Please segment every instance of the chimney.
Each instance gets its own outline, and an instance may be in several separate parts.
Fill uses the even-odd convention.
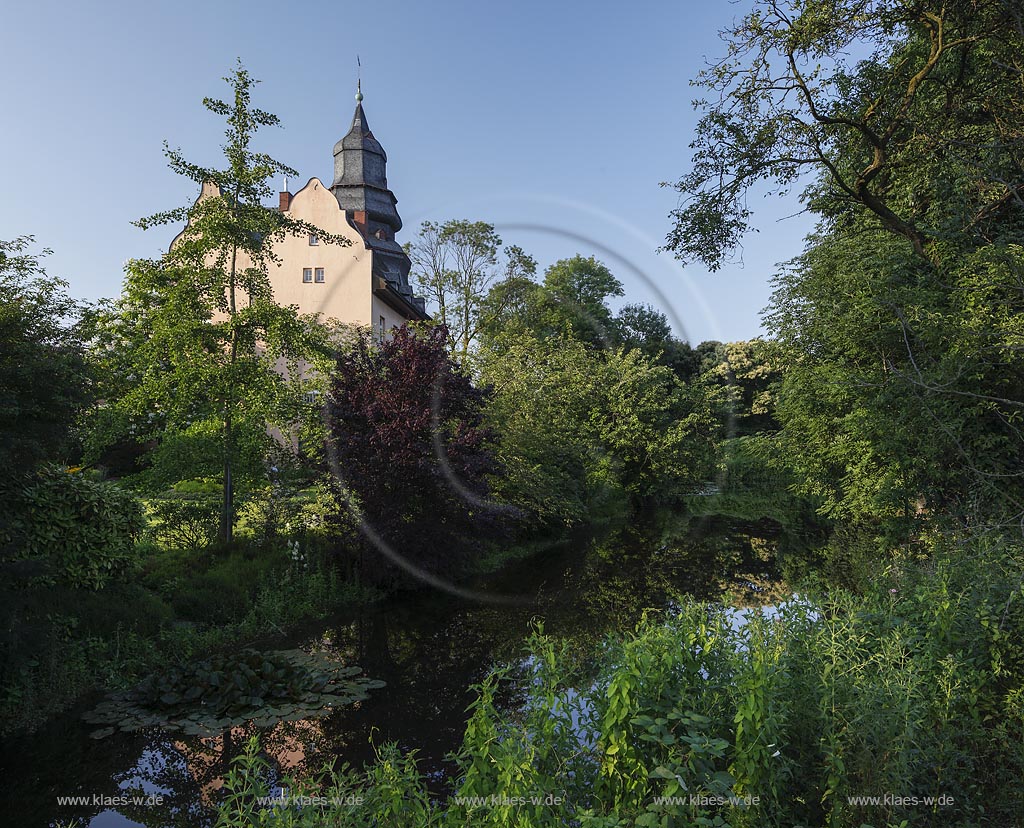
[[[289,210],[292,197],[291,193],[287,191],[279,192],[279,212],[285,212]]]
[[[353,221],[364,236],[368,233],[367,223],[367,216],[365,210],[356,210],[352,212],[352,219]]]

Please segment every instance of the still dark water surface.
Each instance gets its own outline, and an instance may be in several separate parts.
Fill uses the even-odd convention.
[[[319,719],[282,723],[268,731],[258,731],[266,753],[281,769],[302,775],[340,760],[358,766],[374,757],[372,743],[397,742],[404,751],[416,750],[421,771],[430,774],[440,789],[450,768],[444,757],[460,745],[472,686],[496,665],[521,663],[533,621],[543,620],[546,633],[569,639],[583,659],[606,634],[631,629],[646,608],[664,608],[681,593],[703,598],[720,598],[723,584],[745,584],[748,576],[770,581],[776,576],[765,561],[779,539],[768,526],[723,522],[705,522],[672,540],[654,542],[630,534],[601,542],[585,539],[537,553],[471,586],[493,596],[520,596],[514,601],[469,600],[434,591],[403,594],[317,624],[284,640],[266,642],[266,648],[325,648],[388,683],[366,701]],[[80,721],[81,712],[97,702],[94,698],[33,734],[8,740],[0,760],[7,789],[4,824],[22,826],[83,826],[107,828],[207,825],[227,763],[237,753],[244,734],[204,741],[155,729],[94,740],[88,736],[97,727]],[[136,795],[140,787],[144,795],[160,795],[163,803],[122,804],[114,798]],[[59,805],[59,797],[86,797],[86,803]]]

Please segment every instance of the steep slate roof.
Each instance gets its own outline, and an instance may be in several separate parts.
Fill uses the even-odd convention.
[[[370,130],[362,104],[361,83],[356,95],[357,103],[349,132],[334,146],[335,174],[331,189],[349,219],[359,230],[373,257],[372,271],[380,285],[375,291],[381,299],[397,307],[403,314],[415,318],[426,318],[424,299],[413,295],[408,279],[411,262],[400,245],[394,241],[394,236],[403,226],[396,207],[397,199],[387,186],[386,172],[387,154]],[[355,221],[355,213],[364,213],[362,221]]]
[[[357,103],[350,130],[334,147],[335,175],[331,188],[343,209],[350,211],[366,211],[368,220],[368,228],[371,234],[382,225],[390,228],[392,234],[401,229],[402,223],[396,208],[397,199],[387,186],[386,171],[387,156],[383,148],[370,131],[362,104],[362,91],[356,95]]]

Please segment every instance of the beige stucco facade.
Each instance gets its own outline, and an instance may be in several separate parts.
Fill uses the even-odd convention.
[[[334,194],[315,176],[293,196],[284,195],[288,208],[285,212],[291,218],[309,223],[332,235],[347,239],[349,245],[329,244],[318,238],[313,242],[309,236],[288,236],[273,248],[281,263],[270,265],[269,276],[276,301],[283,305],[295,305],[303,313],[318,313],[322,319],[386,330],[424,316],[379,275],[375,275],[374,257],[379,255],[372,245],[375,240],[366,238],[360,224],[343,210]]]
[[[341,237],[348,244],[328,243],[318,236],[288,235],[274,245],[273,251],[277,262],[269,262],[268,275],[275,302],[283,306],[295,306],[302,314],[319,314],[321,321],[371,327],[376,331],[385,332],[408,321],[425,319],[426,315],[390,284],[387,279],[375,274],[375,257],[380,255],[373,245],[381,240],[366,237],[361,226],[342,209],[335,195],[315,176],[298,193],[281,193],[281,211],[291,218],[319,228],[327,235]],[[199,198],[220,197],[220,191],[214,184],[204,184]],[[251,266],[248,257],[242,252],[236,266],[241,270]],[[244,292],[239,292],[237,299],[244,303]]]
[[[320,239],[315,245],[308,236],[288,236],[276,245],[274,251],[280,262],[269,267],[269,276],[275,299],[279,304],[297,306],[301,313],[319,313],[322,319],[360,325],[372,325],[379,322],[375,314],[373,301],[372,250],[366,245],[360,232],[349,221],[333,193],[315,176],[290,199],[289,209],[285,212],[292,218],[312,224],[329,234],[342,237],[349,242],[347,246],[327,243]],[[304,273],[314,281],[303,281]],[[393,321],[400,325],[402,321],[395,316]]]

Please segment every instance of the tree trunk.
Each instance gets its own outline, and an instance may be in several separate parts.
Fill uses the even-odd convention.
[[[233,453],[232,409],[233,401],[233,379],[229,373],[228,387],[226,391],[224,413],[224,463],[223,496],[219,531],[220,541],[226,545],[230,544],[233,538],[233,520],[234,516],[232,463]],[[237,350],[237,332],[234,325],[234,319],[236,312],[236,281],[237,247],[232,249],[232,257],[229,281],[229,318],[231,325],[231,340],[229,352],[229,370],[235,364]],[[237,205],[237,193],[235,202]]]
[[[223,494],[219,533],[221,541],[225,544],[230,544],[233,538],[233,488],[231,446],[232,433],[231,428],[231,413],[227,410],[225,420],[225,440]]]

